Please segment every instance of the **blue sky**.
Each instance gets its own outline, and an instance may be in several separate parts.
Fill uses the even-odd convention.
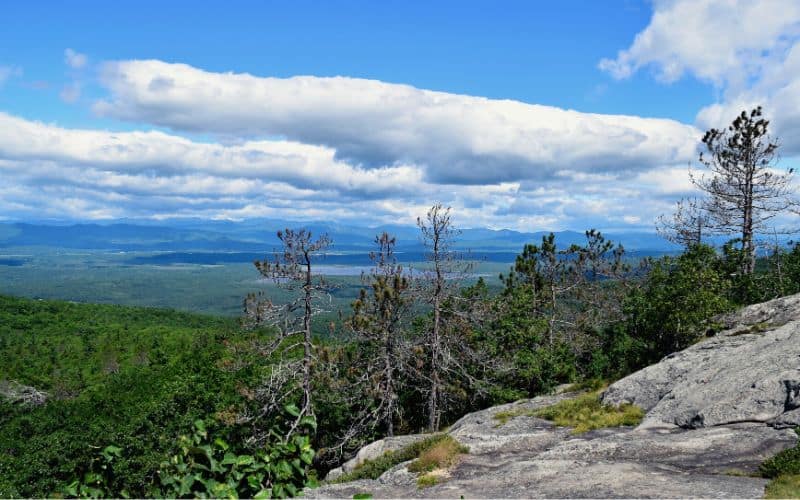
[[[800,7],[792,0],[571,1],[555,2],[101,2],[19,2],[0,5],[0,218],[15,220],[39,218],[90,219],[196,217],[223,218],[272,217],[328,219],[363,222],[410,221],[435,200],[451,204],[464,224],[521,229],[651,229],[653,218],[690,191],[685,166],[696,159],[697,137],[705,128],[726,123],[741,107],[764,104],[784,145],[784,161],[792,163],[800,149]]]
[[[301,75],[359,77],[412,85],[419,88],[529,102],[600,113],[614,113],[673,118],[690,123],[699,108],[713,98],[713,88],[689,78],[664,87],[645,73],[617,83],[597,67],[597,62],[624,47],[647,25],[652,11],[648,1],[603,2],[570,0],[561,2],[249,2],[136,2],[125,7],[113,2],[42,3],[20,2],[3,7],[5,20],[0,35],[0,62],[24,69],[25,80],[10,84],[0,96],[3,108],[18,115],[78,125],[94,118],[84,109],[65,105],[58,98],[59,85],[69,80],[69,71],[63,66],[64,48],[71,47],[96,61],[126,59],[152,59],[189,64],[210,71],[230,71],[282,77]],[[53,84],[52,92],[32,92],[24,86],[34,80]]]

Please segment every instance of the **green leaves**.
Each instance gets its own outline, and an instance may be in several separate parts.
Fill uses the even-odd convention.
[[[179,446],[179,452],[163,464],[160,472],[161,494],[168,497],[229,498],[279,498],[296,496],[302,488],[316,486],[316,481],[309,477],[309,469],[315,455],[307,433],[316,429],[316,420],[310,416],[302,416],[297,423],[297,431],[286,441],[282,440],[283,429],[275,428],[270,431],[271,441],[262,448],[239,454],[230,444],[218,437],[211,438],[204,422],[199,420],[194,423],[194,435],[181,437],[181,443],[192,443],[192,446]],[[297,418],[301,413],[295,405],[287,405],[286,412],[291,418]]]

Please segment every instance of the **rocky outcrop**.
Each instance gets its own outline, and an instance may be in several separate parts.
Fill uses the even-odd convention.
[[[604,401],[613,404],[627,402],[636,404],[648,412],[643,426],[674,425],[684,428],[702,428],[742,422],[762,422],[778,427],[792,427],[800,425],[800,309],[800,296],[796,295],[747,307],[722,319],[726,329],[713,337],[672,355],[657,363],[625,378],[610,386],[604,396]]]
[[[0,397],[13,404],[29,406],[37,406],[44,405],[48,399],[48,394],[33,387],[24,385],[14,381],[0,380]]]
[[[647,411],[644,421],[636,428],[601,429],[578,436],[547,421],[529,416],[531,410],[550,405],[575,394],[545,396],[468,414],[448,429],[450,435],[470,448],[470,452],[433,487],[419,489],[416,476],[402,463],[382,475],[378,480],[325,485],[304,494],[312,498],[350,497],[358,493],[371,493],[375,498],[447,497],[513,498],[658,497],[747,498],[762,497],[766,480],[753,476],[761,462],[782,450],[797,445],[797,435],[789,428],[800,424],[800,295],[748,307],[721,319],[722,332],[610,386],[603,396],[606,404],[633,403]],[[386,442],[375,449],[386,449]],[[501,412],[505,419],[495,418]]]

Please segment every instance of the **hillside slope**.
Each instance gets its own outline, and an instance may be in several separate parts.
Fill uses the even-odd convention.
[[[575,394],[546,396],[492,408],[465,416],[447,431],[471,451],[441,477],[439,484],[424,489],[417,486],[417,475],[408,471],[406,462],[389,470],[378,479],[326,485],[305,493],[308,498],[350,497],[358,493],[368,493],[376,497],[571,497],[659,497],[750,498],[763,496],[766,479],[752,476],[761,462],[780,451],[797,445],[797,435],[790,428],[797,425],[800,405],[800,296],[792,296],[745,308],[723,319],[724,329],[716,335],[612,384],[604,394],[606,404],[635,403],[647,412],[641,425],[635,428],[602,429],[579,435],[530,415],[531,410],[551,405]],[[500,414],[517,415],[505,421],[496,417]]]

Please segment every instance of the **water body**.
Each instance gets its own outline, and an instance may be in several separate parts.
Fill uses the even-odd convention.
[[[272,255],[263,253],[245,252],[166,252],[152,255],[138,256],[126,260],[126,264],[137,265],[203,264],[250,263],[256,260],[273,259]],[[370,267],[372,263],[367,253],[337,253],[317,256],[317,262],[323,266],[341,266]],[[513,252],[477,252],[463,255],[469,260],[502,263],[514,262],[517,254]],[[420,262],[425,260],[425,254],[421,252],[396,253],[399,262]]]
[[[6,258],[0,257],[0,266],[14,267],[18,267],[23,266],[26,262],[26,260],[22,259],[10,258]]]

